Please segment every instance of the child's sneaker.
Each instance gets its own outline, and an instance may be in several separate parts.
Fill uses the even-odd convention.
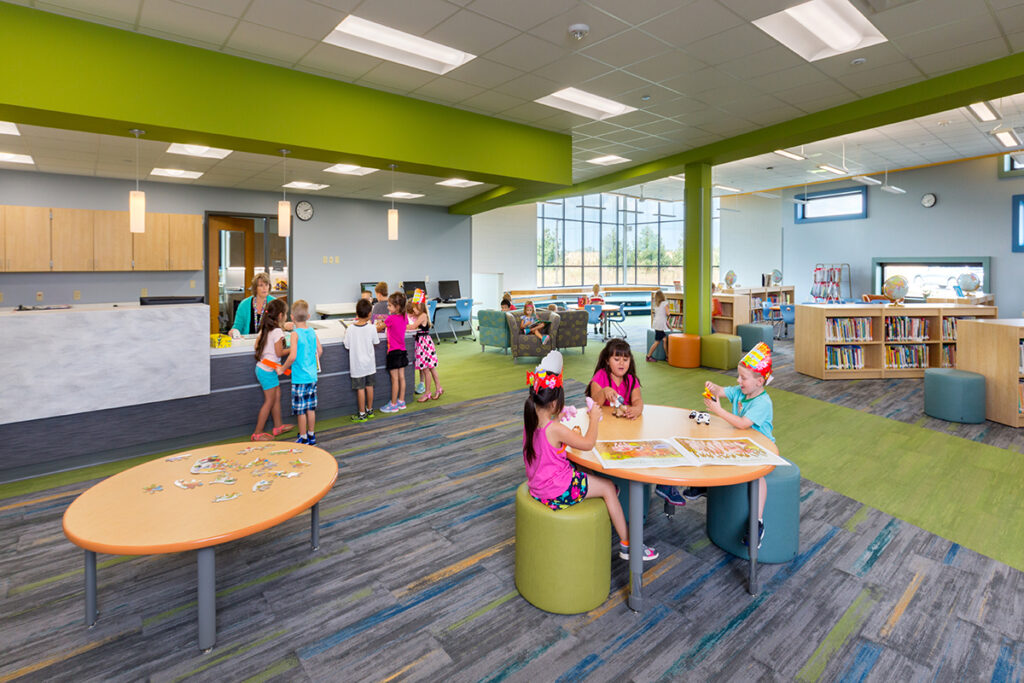
[[[687,500],[697,500],[706,496],[706,487],[687,487],[682,493],[683,498]]]
[[[657,559],[659,555],[655,548],[644,545],[643,550],[643,562],[650,561]],[[624,560],[629,560],[630,556],[630,551],[629,546],[623,545],[620,543],[619,557]]]
[[[758,522],[758,541],[757,548],[760,549],[761,547],[764,535],[764,523],[761,519]],[[747,547],[749,540],[749,529],[744,534],[742,541],[743,545]]]
[[[675,486],[658,485],[655,490],[655,494],[665,500],[670,504],[676,506],[685,506],[686,502]]]
[[[353,422],[364,422],[368,419],[366,413],[358,413],[351,416],[350,420]]]
[[[398,410],[402,410],[407,408],[406,403],[404,400],[400,400],[397,404],[397,406]]]
[[[550,335],[548,334],[544,334],[542,338],[542,344],[546,345],[549,341],[550,339]]]
[[[299,444],[307,444],[308,446],[308,441],[305,435],[302,435],[297,438],[295,442]]]
[[[373,409],[368,409],[365,414],[366,420],[375,419],[376,415]]]
[[[316,445],[317,442],[315,434],[311,433],[309,433],[307,439],[307,444],[310,445]]]
[[[383,406],[379,409],[383,413],[396,413],[400,410],[398,406],[389,401]]]
[[[424,382],[420,382],[415,385],[414,394],[418,395],[426,392],[426,388]]]

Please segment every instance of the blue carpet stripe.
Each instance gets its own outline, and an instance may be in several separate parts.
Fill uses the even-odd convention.
[[[705,659],[709,655],[722,639],[729,635],[759,608],[772,593],[768,591],[764,591],[733,617],[721,628],[704,635],[695,646],[676,660],[663,676],[662,680],[677,678],[683,670],[691,669]]]
[[[588,675],[604,664],[604,659],[595,654],[589,654],[575,666],[568,670],[561,676],[555,680],[555,683],[575,683],[579,681],[583,681]]]
[[[932,679],[933,683],[944,679],[940,678],[942,670],[947,660],[950,648],[954,642],[959,642],[956,634],[960,629],[961,620],[954,620],[952,631],[946,641],[942,653],[938,659],[938,665],[935,667]]]
[[[898,531],[900,524],[899,520],[893,518],[872,541],[861,556],[854,562],[853,569],[857,576],[862,577],[867,574],[879,558]]]
[[[514,502],[515,496],[502,500],[463,516],[455,519],[439,528],[445,529],[460,525],[480,517],[507,506]]]
[[[1014,680],[1014,671],[1015,667],[1013,647],[1011,642],[1007,638],[1003,638],[997,661],[994,667],[991,679],[991,683],[1010,683]]]
[[[620,652],[630,645],[671,614],[671,611],[664,605],[659,604],[654,608],[643,614],[643,618],[640,624],[631,632],[618,636],[612,643],[611,653],[616,654]]]
[[[953,543],[950,548],[947,552],[943,560],[943,565],[952,565],[956,557],[961,546],[959,544]]]
[[[862,643],[855,653],[847,669],[838,678],[839,683],[859,683],[867,679],[882,652],[882,646],[868,641]]]
[[[801,503],[805,501],[814,494],[814,489],[809,489],[801,495],[799,499]]]
[[[510,458],[516,456],[522,456],[521,451],[517,451],[500,457],[477,464],[467,468],[447,473],[448,478],[456,479],[494,466],[505,462]]]
[[[358,539],[413,521],[455,508],[459,507],[480,498],[476,495],[469,498],[458,501],[445,506],[436,507],[377,528],[373,529],[353,538],[352,540]]]
[[[567,635],[566,630],[562,629],[559,632],[558,637],[528,653],[525,657],[520,658],[513,661],[505,667],[493,673],[488,677],[480,680],[481,683],[499,683],[520,670],[541,656]]]
[[[721,558],[707,571],[689,583],[684,586],[671,597],[672,601],[678,601],[691,594],[695,591],[716,573],[730,564],[734,558],[732,555],[726,555]]]

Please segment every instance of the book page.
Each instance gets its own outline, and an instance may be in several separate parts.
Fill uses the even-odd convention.
[[[699,464],[696,458],[687,452],[679,450],[670,440],[649,439],[647,440],[632,440],[600,441],[596,443],[594,452],[604,469],[621,468],[665,467],[692,466]]]
[[[675,442],[695,459],[699,465],[772,465],[781,466],[790,465],[787,461],[762,447],[748,437],[726,438],[676,437]]]

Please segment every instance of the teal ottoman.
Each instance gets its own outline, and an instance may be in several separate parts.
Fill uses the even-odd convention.
[[[604,603],[610,591],[611,543],[611,525],[604,501],[600,498],[588,499],[562,510],[554,511],[530,497],[528,485],[525,481],[516,492],[515,568],[514,573],[516,589],[527,601],[544,611],[561,614],[574,614],[588,611]]]
[[[765,324],[759,324],[749,323],[737,325],[736,330],[741,339],[741,351],[746,352],[750,350],[760,342],[764,342],[773,351],[774,330],[773,326]]]
[[[655,350],[653,356],[656,360],[663,361],[667,360],[666,352],[667,342],[667,331],[666,336]],[[645,348],[645,353],[655,341],[655,330],[651,329],[647,329],[647,344]]]
[[[766,563],[783,563],[791,561],[797,555],[799,543],[800,469],[794,464],[778,467],[766,476],[767,498],[764,510],[764,520],[765,532],[761,547],[758,551],[758,561]],[[747,483],[727,486],[709,487],[707,493],[707,509],[706,528],[709,539],[723,550],[740,558],[749,559],[748,549],[742,542],[748,523],[749,500]]]
[[[701,366],[726,370],[735,369],[742,357],[742,339],[738,336],[726,334],[715,333],[710,335],[701,336]]]
[[[983,423],[986,418],[985,378],[982,374],[949,368],[926,368],[924,374],[924,412],[930,416],[951,422],[966,423]]]

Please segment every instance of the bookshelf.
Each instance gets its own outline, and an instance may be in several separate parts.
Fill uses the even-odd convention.
[[[948,304],[909,304],[899,307],[880,305],[809,304],[796,306],[795,369],[801,373],[825,380],[844,379],[922,377],[926,367],[957,367],[958,323],[966,318],[996,318],[997,307]]]
[[[1014,427],[1024,427],[1024,414],[1021,409],[1024,397],[1024,318],[961,321],[958,326],[958,368],[982,374],[986,382],[986,419]]]
[[[735,334],[736,325],[747,323],[750,319],[749,298],[746,294],[731,294],[715,293],[712,298],[719,301],[718,307],[712,306],[712,332],[731,334]],[[681,331],[683,327],[683,314],[684,294],[680,292],[663,292],[669,305],[668,314],[668,325],[669,331]],[[654,308],[652,295],[652,327]]]

